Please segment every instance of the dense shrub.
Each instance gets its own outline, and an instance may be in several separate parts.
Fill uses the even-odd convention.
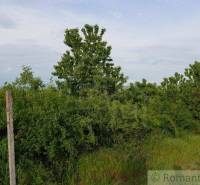
[[[118,132],[125,136],[125,133],[130,131],[136,121],[136,117],[134,108],[131,104],[123,105],[118,102],[111,102],[109,97],[106,95],[92,95],[88,97],[81,98],[65,95],[51,88],[42,89],[37,91],[33,90],[26,90],[18,88],[12,88],[14,100],[14,116],[16,159],[19,184],[43,184],[47,182],[50,184],[66,184],[73,173],[75,173],[76,167],[76,162],[80,155],[82,153],[93,150],[101,146],[110,146],[115,142],[119,141]],[[3,137],[2,135],[1,146],[2,150],[0,155],[4,160],[7,156],[6,141],[6,131]],[[1,173],[2,175],[7,167],[6,160],[3,161],[5,162],[1,167]],[[6,130],[5,118],[1,123],[1,130]],[[3,185],[7,183],[4,179]],[[4,94],[3,89],[1,94]]]

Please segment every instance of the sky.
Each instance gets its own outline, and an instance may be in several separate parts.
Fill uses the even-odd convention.
[[[196,60],[200,60],[200,0],[0,0],[0,85],[7,81],[13,81],[19,74],[23,65],[27,65],[31,66],[35,74],[41,77],[45,82],[49,81],[53,67],[61,58],[62,54],[68,49],[63,43],[64,37],[64,32],[66,28],[80,28],[85,24],[97,24],[106,29],[105,39],[112,47],[112,55],[115,65],[122,67],[122,71],[129,79],[129,81],[138,81],[144,78],[149,81],[159,83],[165,77],[171,76],[176,72],[182,73],[188,66]]]

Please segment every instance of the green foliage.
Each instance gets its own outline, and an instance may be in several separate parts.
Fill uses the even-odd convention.
[[[199,133],[200,115],[200,108],[199,104],[200,102],[199,95],[200,89],[198,85],[200,80],[199,76],[200,70],[199,66],[199,62],[195,62],[194,64],[190,65],[190,68],[186,69],[184,75],[177,73],[173,76],[168,78],[165,78],[158,89],[158,93],[154,95],[146,105],[141,107],[140,113],[141,119],[141,123],[144,127],[152,130],[156,128],[161,128],[162,132],[169,133],[175,136],[178,136],[182,130],[187,130],[194,131]]]
[[[197,62],[197,60],[194,64],[190,64],[190,68],[187,68],[185,71],[185,75],[188,79],[189,82],[195,87],[200,87],[200,62]]]
[[[163,132],[168,133],[174,136],[178,136],[180,131],[185,130],[193,130],[196,128],[192,119],[192,115],[191,113],[183,102],[179,100],[175,101],[164,100],[160,98],[156,98],[152,99],[148,105],[148,106],[142,108],[140,114],[141,118],[141,122],[140,122],[146,129],[150,129],[153,130],[157,128],[160,128]]]
[[[5,185],[9,184],[8,173],[8,167],[7,158],[8,154],[6,153],[8,153],[7,146],[7,139],[3,138],[3,140],[1,137],[0,144],[0,159],[1,163],[0,170],[1,177],[0,178],[0,183],[1,185]]]
[[[121,105],[116,102],[112,103],[109,97],[105,94],[94,94],[88,97],[81,98],[65,95],[58,91],[51,88],[41,89],[43,90],[20,89],[13,86],[12,90],[14,98],[14,112],[15,134],[15,141],[17,165],[18,183],[21,185],[29,184],[38,185],[46,183],[51,184],[66,184],[70,181],[72,176],[76,171],[76,162],[80,155],[88,151],[92,151],[102,146],[110,146],[120,138],[115,134],[118,132],[126,133],[133,123],[134,125],[135,117],[130,124],[129,122],[131,113],[125,112],[132,109],[132,105]],[[121,115],[117,120],[112,116],[119,111]],[[1,150],[0,154],[5,160],[6,156],[6,151]],[[4,164],[1,168],[2,174],[7,167],[6,160]],[[6,135],[3,136],[2,144],[6,145]],[[1,127],[2,131],[6,129],[6,124],[2,124]],[[122,126],[122,122],[126,122],[126,125]],[[5,119],[1,122],[5,123]],[[2,184],[6,184],[6,181]]]
[[[197,62],[197,60],[194,64],[190,64],[190,67],[185,70],[185,75],[187,79],[187,83],[185,84],[184,85],[184,89],[183,94],[184,100],[188,106],[194,117],[195,121],[199,123],[200,117],[200,62]]]
[[[37,90],[40,88],[44,87],[44,85],[42,81],[39,77],[34,77],[32,70],[29,66],[23,66],[22,69],[22,74],[21,72],[19,79],[18,77],[14,83],[14,85],[15,85],[22,88],[26,89],[28,88],[32,89]]]
[[[159,90],[156,84],[153,84],[146,81],[148,80],[143,79],[142,82],[129,83],[131,84],[128,87],[117,93],[113,96],[113,100],[114,99],[120,100],[119,101],[124,103],[129,102],[132,104],[134,104],[140,107],[147,104],[152,97],[156,96],[159,92]]]
[[[101,92],[107,92],[108,94],[112,94],[121,89],[126,79],[122,73],[120,67],[114,67],[110,54],[111,54],[111,47],[107,45],[107,42],[103,40],[103,36],[105,32],[105,29],[101,29],[98,25],[90,26],[92,25],[86,25],[81,29],[81,33],[78,29],[67,29],[65,32],[65,38],[64,43],[68,46],[70,50],[66,51],[61,60],[58,64],[54,66],[55,70],[53,74],[62,80],[57,82],[60,88],[66,88],[67,92],[73,95],[77,94],[79,95],[85,89],[97,89]]]
[[[159,85],[142,80],[142,82],[135,82],[123,87],[126,79],[122,73],[120,67],[115,67],[111,57],[111,48],[103,38],[105,31],[97,26],[85,25],[81,30],[77,29],[67,29],[65,33],[65,44],[70,48],[63,56],[60,62],[54,66],[55,70],[53,74],[58,77],[57,85],[53,82],[46,87],[39,77],[35,77],[30,67],[24,66],[20,75],[13,83],[4,85],[0,90],[0,185],[8,185],[7,139],[5,105],[5,92],[8,88],[12,91],[14,100],[14,123],[17,177],[17,181],[19,185],[40,185],[44,184],[55,185],[70,185],[75,184],[80,179],[75,175],[80,175],[82,182],[84,175],[82,170],[87,168],[81,158],[90,152],[94,152],[100,160],[103,154],[96,152],[102,147],[110,147],[116,144],[122,145],[126,142],[135,141],[134,146],[135,152],[131,159],[127,158],[123,159],[123,149],[110,154],[109,148],[102,151],[108,156],[111,155],[115,160],[108,165],[111,170],[118,161],[120,165],[115,169],[117,174],[104,173],[104,168],[107,164],[98,164],[101,170],[99,176],[96,174],[98,170],[93,168],[95,172],[95,178],[101,178],[103,174],[106,178],[99,182],[103,183],[109,179],[109,183],[124,183],[123,178],[125,168],[133,171],[140,168],[145,169],[143,154],[141,150],[144,138],[149,134],[155,134],[156,131],[178,138],[184,133],[200,133],[200,63],[196,62],[187,68],[184,74],[175,73],[172,77],[166,78]],[[136,160],[142,161],[133,167],[125,164],[125,161],[132,162]],[[89,155],[83,160],[91,160],[93,164],[96,159]],[[132,177],[129,182],[134,184]],[[85,184],[91,183],[86,179]],[[93,175],[94,171],[89,171]],[[92,177],[88,177],[90,181]]]

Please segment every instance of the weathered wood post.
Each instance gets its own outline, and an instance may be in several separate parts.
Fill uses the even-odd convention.
[[[6,91],[6,106],[7,124],[7,128],[8,146],[8,151],[9,165],[9,169],[10,185],[16,185],[16,181],[15,164],[15,157],[14,142],[13,119],[13,100],[11,91]]]

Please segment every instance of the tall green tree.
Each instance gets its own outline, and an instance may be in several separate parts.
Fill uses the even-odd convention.
[[[66,51],[62,57],[61,61],[59,61],[57,65],[54,66],[55,72],[54,70],[53,75],[58,77],[59,81],[58,82],[59,87],[67,89],[69,93],[74,95],[78,95],[85,89],[96,89],[100,91],[105,91],[109,94],[112,94],[121,89],[126,80],[124,76],[121,72],[121,67],[115,67],[112,61],[111,54],[111,46],[108,46],[106,41],[103,40],[103,37],[106,30],[101,28],[97,25],[85,25],[81,30],[77,29],[67,29],[65,32],[65,36],[64,43],[68,46],[69,50]]]

